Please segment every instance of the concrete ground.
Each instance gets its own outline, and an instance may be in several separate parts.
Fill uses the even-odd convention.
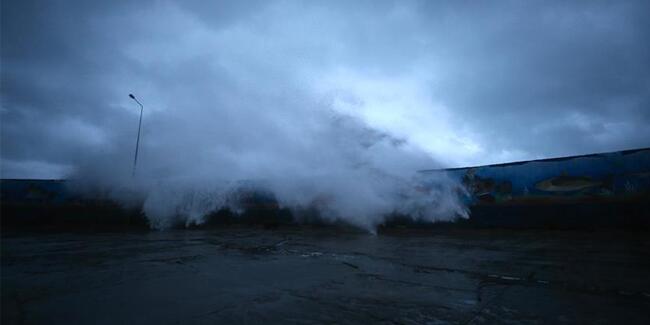
[[[603,232],[475,230],[396,230],[378,235],[302,227],[271,230],[245,228],[159,232],[83,234],[49,234],[3,233],[1,264],[2,324],[129,324],[300,323],[473,324],[495,323],[504,324],[578,323],[593,324],[650,324],[650,244],[647,233]]]

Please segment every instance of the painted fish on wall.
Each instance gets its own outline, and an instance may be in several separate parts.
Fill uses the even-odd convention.
[[[582,190],[590,188],[599,187],[603,185],[603,182],[586,176],[576,176],[562,175],[540,181],[535,184],[536,189],[547,192],[570,192]]]

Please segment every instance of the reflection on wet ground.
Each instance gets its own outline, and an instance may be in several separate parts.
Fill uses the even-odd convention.
[[[378,235],[326,229],[298,228],[267,230],[244,228],[230,228],[221,230],[86,234],[2,234],[2,324],[98,323],[102,324],[307,323],[468,324],[497,323],[650,323],[650,244],[645,233],[630,233],[479,230],[395,231]]]

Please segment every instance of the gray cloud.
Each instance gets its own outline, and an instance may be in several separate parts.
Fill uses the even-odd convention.
[[[366,165],[389,174],[404,175],[402,168],[431,168],[437,165],[456,166],[650,146],[650,24],[644,16],[650,9],[646,2],[528,2],[338,1],[316,2],[280,1],[115,1],[100,3],[81,1],[14,1],[2,3],[2,95],[1,127],[2,177],[61,177],[80,170],[129,172],[139,109],[125,96],[132,91],[146,103],[142,160],[151,176],[195,177],[217,167],[241,178],[262,177],[282,173],[300,174],[324,164],[343,169],[353,163]],[[357,146],[373,135],[388,135],[369,142],[382,144],[370,151]],[[340,125],[341,119],[356,122]]]

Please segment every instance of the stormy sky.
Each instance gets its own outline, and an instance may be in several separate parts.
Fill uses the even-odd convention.
[[[431,158],[431,167],[471,165],[636,148],[650,146],[650,7],[648,1],[494,1],[51,1],[1,1],[1,177],[57,178],[66,176],[80,166],[103,165],[104,169],[130,167],[140,108],[127,97],[132,92],[145,104],[142,145],[144,164],[158,164],[157,174],[181,165],[191,169],[195,161],[243,171],[258,170],[264,165],[281,164],[286,167],[272,172],[293,172],[295,157],[310,156],[308,167],[348,153],[340,151],[331,154],[322,147],[350,145],[346,137],[372,141],[387,139],[394,145],[404,147],[419,162],[403,166],[422,169],[422,153]],[[382,149],[372,153],[376,161],[399,166],[399,156],[382,161]],[[212,154],[234,159],[211,160],[203,157]],[[266,151],[280,152],[290,160],[278,162],[281,158]],[[330,119],[336,127],[327,129],[321,121]]]

